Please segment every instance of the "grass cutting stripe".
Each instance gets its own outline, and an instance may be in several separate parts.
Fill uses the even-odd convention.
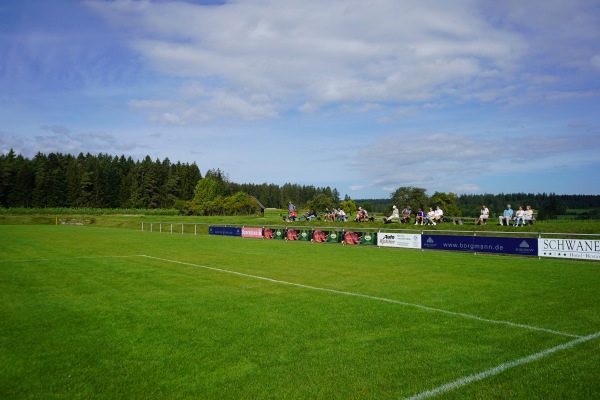
[[[509,362],[501,364],[495,367],[482,372],[464,377],[438,387],[404,399],[405,400],[423,400],[458,388],[473,382],[482,380],[491,376],[499,374],[508,369],[534,361],[547,356],[556,352],[570,348],[574,346],[600,337],[600,331],[593,334],[575,339],[566,343],[553,347],[523,358]]]
[[[224,273],[232,274],[279,284],[284,284],[307,289],[363,298],[417,308],[429,311],[467,318],[483,322],[504,325],[549,333],[557,335],[575,338],[581,338],[582,336],[555,330],[507,321],[489,319],[469,314],[450,311],[418,304],[369,295],[313,286],[297,283],[279,280],[271,278],[218,268],[185,262],[167,259],[146,255],[139,255],[143,257],[169,263],[173,263],[201,268]]]

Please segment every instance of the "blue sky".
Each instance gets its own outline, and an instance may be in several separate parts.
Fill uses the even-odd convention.
[[[197,164],[202,173],[218,167],[237,183],[292,183],[331,187],[353,198],[387,198],[400,186],[418,186],[433,192],[600,194],[600,2],[593,0],[509,0],[498,2],[467,0],[386,1],[258,0],[210,1],[2,0],[0,10],[0,152],[14,151],[31,158],[38,152],[110,154]]]

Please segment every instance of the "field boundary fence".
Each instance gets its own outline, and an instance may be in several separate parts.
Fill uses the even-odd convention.
[[[282,239],[286,241],[305,241],[321,243],[336,243],[344,245],[359,245],[426,250],[435,250],[468,252],[476,254],[495,254],[576,259],[592,261],[600,261],[600,234],[563,233],[559,232],[486,231],[418,229],[398,229],[349,227],[284,225],[245,225],[241,224],[217,225],[200,223],[142,222],[142,231],[166,233],[219,235],[259,239]]]

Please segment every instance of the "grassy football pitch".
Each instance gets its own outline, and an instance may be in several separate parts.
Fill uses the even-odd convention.
[[[400,399],[600,399],[600,263],[563,260],[461,254],[356,246],[158,233],[90,227],[0,225],[0,399]]]

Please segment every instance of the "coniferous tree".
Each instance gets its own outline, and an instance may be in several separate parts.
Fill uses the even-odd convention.
[[[10,185],[11,187],[6,206],[9,207],[32,207],[32,200],[35,177],[30,160],[24,159],[20,154],[16,159],[13,165],[14,171],[14,177]]]

